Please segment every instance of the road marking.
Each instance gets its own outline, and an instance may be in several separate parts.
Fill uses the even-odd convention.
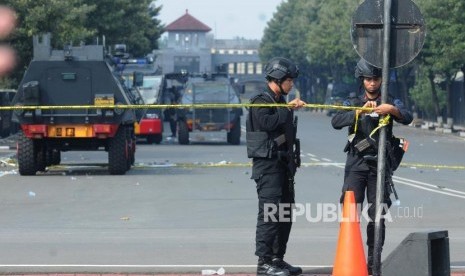
[[[401,184],[420,189],[436,193],[454,197],[465,199],[465,192],[444,187],[443,189],[440,185],[431,184],[415,180],[401,177],[393,175],[393,179],[396,184]],[[344,169],[345,165],[341,163],[327,163],[327,165],[331,165],[340,168]],[[311,154],[307,153],[307,155],[311,155],[316,157],[316,155]],[[324,157],[322,160],[326,160]]]
[[[256,268],[258,265],[227,265],[223,264],[211,265],[213,264],[205,265],[145,265],[122,265],[100,264],[0,264],[0,267],[95,267],[100,268],[104,267],[109,268],[195,268],[212,267],[235,268]],[[325,265],[296,265],[305,268],[330,268],[333,266]]]
[[[435,185],[430,184],[417,181],[413,180],[394,176],[395,183],[398,183],[413,187],[420,189],[437,193],[451,196],[465,199],[465,195],[459,195],[461,194],[465,194],[464,192],[456,190],[450,189],[443,189],[439,188]],[[416,183],[422,183],[420,184],[414,184]],[[429,187],[434,187],[432,188],[427,188]]]

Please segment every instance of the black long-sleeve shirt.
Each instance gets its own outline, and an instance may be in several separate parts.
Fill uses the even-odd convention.
[[[285,128],[287,123],[292,122],[293,112],[286,107],[251,107],[249,111],[251,114],[251,118],[253,131],[263,131],[267,132],[270,138],[275,138],[285,133]],[[287,164],[278,160],[277,156],[272,158],[253,158],[252,179],[257,179],[264,174],[284,172],[287,170]],[[269,87],[266,91],[253,98],[253,104],[260,104],[287,103],[283,96],[276,97],[276,95]],[[287,150],[287,145],[285,143],[276,150],[283,151]]]
[[[364,113],[359,116],[357,123],[357,132],[351,143],[348,142],[347,149],[348,153],[346,163],[346,170],[362,171],[370,169],[363,158],[363,155],[356,152],[353,147],[356,144],[360,141],[368,137],[371,133],[379,124],[379,116],[372,114],[366,114]],[[392,129],[394,120],[399,123],[406,125],[410,124],[413,119],[412,114],[405,108],[403,102],[390,96],[389,95],[387,103],[395,106],[399,111],[401,115],[401,118],[397,118],[391,115],[390,118],[389,123],[386,127],[387,139],[390,139],[393,135]],[[353,134],[355,130],[356,115],[355,110],[339,110],[334,116],[331,122],[334,129],[341,129],[344,127],[348,127],[348,135]],[[349,98],[342,104],[345,106],[355,106],[362,107],[369,99],[364,95],[354,98]],[[364,155],[377,155],[377,148],[372,147],[363,152]],[[379,131],[377,131],[371,136],[378,145],[379,138]],[[378,105],[381,105],[380,96],[376,100]]]

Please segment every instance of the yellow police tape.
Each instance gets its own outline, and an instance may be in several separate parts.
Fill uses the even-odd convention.
[[[74,110],[79,109],[165,109],[169,108],[176,109],[209,109],[232,108],[240,108],[244,107],[248,108],[253,107],[288,107],[292,109],[293,105],[287,104],[279,104],[275,103],[269,104],[253,104],[249,103],[227,104],[205,103],[203,104],[150,104],[124,105],[120,104],[112,105],[49,105],[39,106],[41,105],[34,106],[30,105],[0,106],[0,110],[63,110],[70,109]],[[331,109],[344,110],[354,110],[373,111],[373,108],[368,108],[336,105],[314,104],[307,103],[303,108]]]
[[[177,109],[208,109],[254,107],[288,107],[292,109],[293,105],[287,104],[279,104],[275,103],[269,104],[253,104],[249,103],[229,104],[223,104],[207,103],[205,104],[149,104],[127,105],[122,105],[118,104],[114,105],[67,105],[45,106],[23,106],[19,105],[11,106],[0,106],[0,110],[63,110],[70,109],[74,110],[79,109],[164,109],[168,108]],[[246,167],[251,166],[251,163],[228,163],[224,164],[220,163],[209,163],[205,164],[193,163],[177,163],[170,165],[157,165],[157,167],[172,167],[195,168],[222,167]],[[372,112],[374,108],[368,108],[336,105],[316,104],[307,103],[303,108],[327,109],[344,110],[359,110]],[[459,165],[441,165],[410,163],[402,163],[400,167],[419,168],[450,169],[455,170],[465,170],[465,166]],[[335,163],[315,162],[313,163],[302,163],[302,167],[319,166],[326,166],[333,165]]]
[[[135,168],[147,169],[150,168],[218,168],[251,167],[252,163],[251,162],[243,163],[226,162],[212,163],[213,162],[201,163],[196,162],[192,163],[177,163],[155,164],[136,164]],[[440,169],[461,170],[465,170],[465,166],[461,165],[438,165],[430,164],[408,163],[401,163],[399,167],[411,168],[409,169],[423,168]],[[324,162],[309,162],[307,163],[301,163],[301,167],[331,166],[344,166],[344,163]]]
[[[135,163],[134,168],[139,169],[168,168],[228,168],[249,167],[253,166],[251,162],[242,163],[236,162],[227,162],[223,161],[215,163],[211,162],[171,163],[154,163],[150,164],[140,163]],[[465,170],[465,165],[438,165],[430,164],[412,163],[404,162],[400,164],[400,167],[413,169],[422,168],[426,168],[440,170],[438,169],[459,170]],[[307,162],[305,163],[301,163],[301,167],[333,166],[337,166],[341,167],[345,165],[344,163],[326,162]],[[104,167],[108,165],[104,163],[100,163],[96,164],[63,164],[51,166],[50,168],[59,169],[63,169],[67,167],[84,167],[93,166]],[[0,160],[4,165],[16,167],[18,162],[12,158],[4,160]]]

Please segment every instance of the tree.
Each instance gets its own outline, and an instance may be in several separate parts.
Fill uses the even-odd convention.
[[[150,0],[141,0],[137,1],[125,0],[83,0],[89,5],[95,5],[96,7],[90,14],[87,24],[88,27],[96,30],[96,35],[105,37],[107,45],[121,44],[122,43],[126,44],[130,53],[136,56],[143,56],[158,48],[157,42],[162,32],[161,21],[157,19],[161,7],[157,7],[155,3]]]
[[[79,0],[70,0],[66,1],[56,0],[4,0],[6,5],[12,7],[17,13],[19,25],[8,42],[14,47],[17,53],[19,61],[17,67],[7,82],[13,87],[17,86],[27,66],[32,58],[32,36],[38,34],[50,32],[53,36],[53,47],[62,47],[66,44],[79,42],[94,34],[94,32],[84,26],[89,12],[93,10],[95,6],[84,4]]]
[[[463,32],[463,22],[465,22],[465,2],[458,0],[443,0],[439,6],[435,0],[422,0],[418,2],[426,19],[428,36],[421,54],[421,59],[425,69],[432,73],[428,76],[433,83],[437,76],[442,76],[446,89],[447,94],[446,103],[447,101],[446,110],[448,119],[452,117],[451,90],[453,82],[457,73],[465,63],[465,58],[463,54],[465,51],[465,32]]]
[[[317,75],[312,73],[315,70],[309,62],[308,50],[305,42],[309,30],[312,26],[313,22],[317,19],[317,15],[319,6],[317,0],[296,0],[292,1],[283,2],[278,8],[274,16],[269,22],[264,32],[264,36],[261,43],[259,52],[261,60],[264,61],[276,56],[281,56],[289,58],[298,63],[301,72],[298,85],[300,89],[304,92],[303,98],[306,99],[306,92],[311,90],[312,84],[316,82]]]
[[[350,29],[352,16],[357,7],[355,1],[345,0],[328,0],[324,1],[319,1],[320,7],[318,10],[318,18],[308,31],[306,43],[308,54],[311,58],[311,63],[318,65],[323,66],[328,68],[332,78],[339,82],[348,71],[352,76],[353,70],[353,66],[358,59],[356,52],[353,48],[350,36]]]
[[[19,25],[8,42],[13,46],[18,54],[19,64],[8,80],[1,81],[11,87],[16,87],[19,83],[26,68],[32,58],[33,49],[32,44],[32,36],[47,33],[52,33],[52,46],[57,49],[69,44],[77,45],[82,42],[93,43],[97,37],[105,36],[108,44],[125,43],[134,55],[145,55],[158,47],[157,43],[162,31],[161,21],[156,18],[161,8],[156,6],[154,1],[146,0],[135,1],[125,0],[4,0],[4,4],[13,8],[17,12]]]

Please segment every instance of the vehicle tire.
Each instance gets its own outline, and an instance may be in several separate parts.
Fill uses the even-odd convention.
[[[189,131],[188,126],[186,121],[179,121],[178,124],[178,143],[184,145],[189,144]]]
[[[126,127],[126,145],[125,147],[127,159],[127,170],[130,170],[131,166],[135,163],[134,162],[135,144],[133,140],[136,137],[133,134],[134,131],[132,127]]]
[[[235,121],[234,125],[233,126],[227,134],[227,142],[230,144],[234,145],[238,145],[240,144],[241,130],[240,121],[240,117],[238,117]]]
[[[35,159],[36,151],[35,146],[33,140],[28,138],[21,132],[18,139],[17,148],[18,168],[20,175],[35,175],[37,171],[36,162],[36,157]]]
[[[108,154],[109,166],[109,170],[110,174],[115,175],[123,175],[127,171],[127,167],[129,155],[128,145],[127,141],[126,126],[120,126],[117,131],[114,137],[109,139]]]

